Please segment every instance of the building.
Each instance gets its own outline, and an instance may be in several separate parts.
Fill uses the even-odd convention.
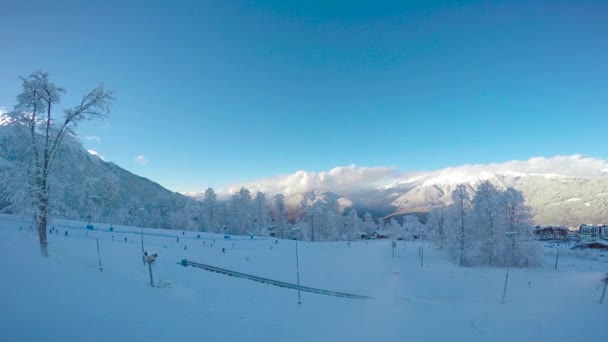
[[[608,225],[594,225],[584,224],[579,226],[579,233],[581,236],[592,237],[608,238]]]
[[[536,226],[534,232],[536,239],[543,240],[568,240],[569,230],[566,226],[553,226],[547,225],[549,226]]]
[[[597,249],[604,250],[608,251],[608,242],[604,241],[593,241],[595,242],[591,242],[580,244],[574,247],[576,249]]]
[[[375,231],[375,232],[371,234],[371,239],[386,239],[390,236],[389,235],[388,231],[381,229],[379,229]]]

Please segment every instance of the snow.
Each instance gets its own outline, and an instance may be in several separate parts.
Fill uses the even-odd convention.
[[[600,280],[608,269],[607,257],[599,261],[560,256],[560,270],[553,270],[554,257],[549,250],[541,267],[533,269],[511,269],[505,305],[500,305],[505,269],[483,267],[459,268],[450,263],[444,253],[429,247],[425,248],[423,268],[417,256],[419,243],[398,241],[395,258],[391,258],[391,240],[342,242],[320,243],[298,242],[302,285],[372,296],[372,300],[354,300],[302,293],[302,305],[298,307],[296,291],[226,276],[176,264],[183,258],[237,271],[294,283],[296,276],[294,241],[241,237],[224,240],[218,235],[190,232],[144,229],[146,249],[159,253],[158,263],[153,266],[155,281],[171,282],[171,288],[150,288],[147,270],[142,264],[139,229],[119,226],[111,234],[107,224],[95,224],[97,231],[84,230],[85,222],[54,221],[60,234],[49,235],[50,259],[39,257],[37,237],[24,220],[14,216],[2,215],[0,219],[0,268],[3,274],[0,291],[3,308],[0,312],[0,341],[381,341],[570,341],[575,340],[598,341],[606,338],[605,322],[608,317],[608,304],[597,304],[602,289]],[[96,250],[96,237],[99,241],[104,271],[99,272]],[[393,270],[400,270],[397,282]]]
[[[0,156],[0,167],[8,167],[12,165],[9,161]]]

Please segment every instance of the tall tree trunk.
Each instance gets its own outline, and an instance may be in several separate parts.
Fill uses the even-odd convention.
[[[38,216],[38,227],[39,239],[41,254],[44,258],[49,256],[48,250],[47,233],[48,209],[48,199],[45,198],[41,200],[40,207],[40,212]]]
[[[460,247],[461,251],[460,256],[460,261],[459,265],[462,266],[463,266],[464,262],[464,256],[465,250],[464,252],[465,242],[465,238],[464,219],[464,211],[465,210],[461,209],[461,237],[460,242],[461,246]]]

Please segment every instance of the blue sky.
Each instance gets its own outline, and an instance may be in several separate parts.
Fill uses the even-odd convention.
[[[80,95],[101,81],[116,92],[117,101],[107,122],[90,122],[79,127],[84,146],[127,169],[177,191],[198,191],[207,186],[218,187],[300,170],[323,171],[339,165],[388,166],[403,170],[429,170],[468,163],[488,163],[542,156],[581,154],[607,159],[608,92],[608,2],[559,2],[369,1],[308,1],[292,4],[286,1],[158,1],[42,2],[4,0],[0,6],[0,105],[11,109],[19,90],[18,76],[40,69],[48,71],[54,81],[68,89],[63,105],[74,104]],[[135,162],[141,154],[148,163]],[[100,137],[100,141],[83,139],[88,136]]]

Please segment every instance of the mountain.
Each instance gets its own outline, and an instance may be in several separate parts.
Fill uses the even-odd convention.
[[[434,206],[451,203],[451,194],[457,185],[465,184],[469,193],[473,194],[480,182],[487,180],[499,188],[512,187],[523,192],[527,203],[532,209],[536,223],[575,226],[585,223],[608,223],[608,164],[605,160],[578,155],[547,157],[539,157],[526,160],[499,163],[456,166],[430,172],[400,173],[390,168],[366,168],[350,165],[319,173],[300,171],[288,175],[278,176],[232,187],[246,186],[253,191],[259,190],[273,193],[284,192],[291,200],[285,202],[292,208],[301,207],[303,203],[311,203],[329,198],[340,199],[342,209],[355,208],[361,216],[367,210],[376,217],[389,218],[413,213],[424,219],[425,214]],[[310,186],[317,190],[305,190]]]
[[[465,165],[433,171],[403,174],[392,168],[364,168],[351,165],[317,173],[298,171],[290,175],[273,177],[268,179],[231,187],[235,190],[244,185],[253,192],[262,191],[270,195],[283,192],[291,218],[301,214],[306,208],[320,202],[337,206],[341,213],[353,207],[362,216],[367,210],[375,217],[389,218],[413,213],[423,218],[432,207],[451,203],[451,193],[458,184],[465,184],[472,195],[481,181],[487,180],[499,188],[512,187],[521,191],[532,209],[536,224],[556,224],[574,226],[584,223],[608,223],[608,164],[604,160],[574,155],[490,164]],[[184,224],[182,219],[192,198],[201,199],[203,194],[180,194],[172,192],[147,179],[133,174],[110,162],[105,161],[83,149],[76,137],[68,137],[52,173],[55,217],[84,220],[90,214],[94,221],[167,228]],[[16,171],[27,159],[27,146],[13,131],[12,127],[0,124],[0,212],[17,212],[27,207],[28,198],[24,191],[25,180]],[[220,199],[229,199],[229,192],[217,191]]]
[[[158,184],[143,177],[137,176],[113,163],[105,161],[85,150],[75,136],[66,140],[51,174],[53,187],[52,189],[55,217],[83,220],[90,214],[93,221],[106,222],[118,224],[144,225],[148,227],[171,228],[171,214],[183,208],[190,198],[180,194],[169,191]],[[27,146],[11,126],[0,125],[0,181],[0,211],[9,212],[19,212],[26,208],[27,196],[24,191],[26,182],[17,169],[27,158]]]
[[[537,175],[532,174],[515,176],[500,174],[487,175],[483,177],[475,177],[464,182],[471,196],[482,180],[487,180],[499,188],[512,187],[522,192],[526,199],[526,203],[532,208],[535,222],[539,224],[556,224],[572,226],[577,226],[583,223],[608,223],[608,178],[583,178],[577,177]],[[454,183],[424,182],[422,184],[410,186],[391,186],[378,191],[386,194],[396,210],[387,217],[398,216],[411,213],[427,212],[434,206],[451,203],[451,194],[455,187]]]

